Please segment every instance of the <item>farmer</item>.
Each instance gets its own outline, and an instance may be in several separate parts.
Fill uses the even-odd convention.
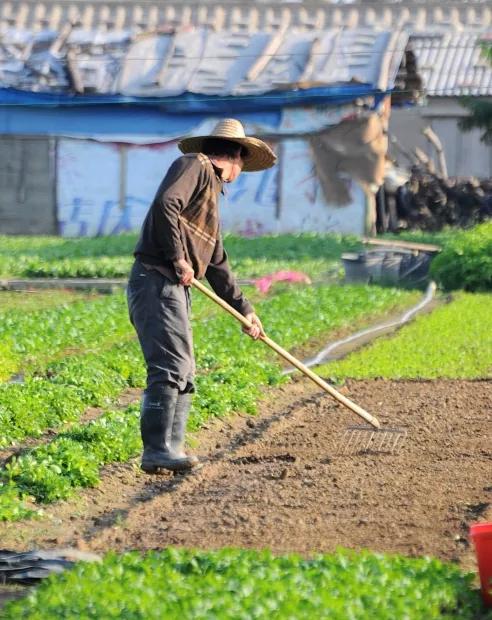
[[[226,118],[218,123],[210,135],[183,139],[178,145],[183,155],[174,161],[160,185],[145,219],[134,254],[136,259],[131,271],[127,290],[130,319],[137,333],[147,368],[147,386],[143,394],[140,421],[143,450],[141,468],[148,473],[155,473],[161,468],[173,471],[187,471],[197,467],[200,461],[194,456],[188,456],[183,450],[185,430],[193,392],[195,371],[190,316],[192,279],[205,277],[218,295],[246,317],[252,325],[246,332],[256,340],[262,332],[261,322],[240,290],[230,269],[221,238],[218,208],[218,196],[223,190],[223,184],[233,182],[242,171],[261,171],[274,165],[277,157],[263,141],[252,137],[246,137],[241,122]]]

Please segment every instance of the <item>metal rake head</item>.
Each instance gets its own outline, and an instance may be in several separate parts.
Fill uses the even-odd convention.
[[[340,452],[342,454],[348,454],[357,452],[386,453],[394,453],[402,444],[407,434],[407,430],[402,428],[390,428],[376,429],[370,426],[350,426],[345,431],[342,437]]]

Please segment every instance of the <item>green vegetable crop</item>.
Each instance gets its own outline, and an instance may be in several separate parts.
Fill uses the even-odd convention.
[[[29,378],[25,384],[9,384],[0,387],[0,423],[5,444],[40,432],[47,426],[54,426],[67,421],[74,422],[88,405],[104,406],[113,399],[127,386],[143,386],[145,377],[144,366],[138,344],[135,339],[100,351],[68,356],[45,366],[45,376]],[[195,429],[212,416],[222,416],[234,411],[254,412],[262,387],[281,381],[280,364],[274,354],[260,343],[255,343],[242,334],[236,322],[226,313],[196,321],[194,333],[199,373],[197,378],[198,392],[194,401],[189,427]],[[287,347],[302,343],[313,337],[353,323],[365,315],[404,303],[414,298],[414,294],[385,288],[354,286],[341,288],[334,286],[286,290],[260,303],[258,309],[269,331]],[[104,443],[108,448],[101,457],[102,435],[92,435],[89,447],[83,426],[76,426],[60,435],[48,445],[32,449],[10,463],[3,474],[3,479],[17,489],[20,498],[24,495],[34,496],[37,501],[47,502],[68,497],[76,487],[97,484],[101,464],[121,459],[121,447],[116,438]],[[127,457],[137,453],[140,445],[137,425],[128,423],[130,419],[117,414],[110,428],[120,429],[128,447]],[[99,424],[106,424],[107,416],[90,427],[100,429]]]
[[[433,261],[431,267],[432,276],[445,288],[450,290],[463,289],[470,291],[481,291],[492,290],[492,220],[479,225],[472,229],[458,232],[447,242],[442,252]]]
[[[115,342],[132,334],[127,315],[126,299],[122,293],[89,300],[81,300],[51,308],[37,311],[23,312],[12,310],[0,314],[0,372],[5,380],[8,371],[13,375],[13,370],[33,373],[44,368],[46,360],[55,358],[66,350],[72,352],[94,346],[101,346]]]
[[[382,339],[338,362],[328,364],[318,368],[318,372],[340,380],[347,377],[358,378],[384,377],[389,379],[440,378],[483,378],[492,376],[492,296],[488,294],[474,294],[460,293],[452,303],[437,309],[430,315],[418,317],[415,322],[405,327],[394,337]]]
[[[68,620],[124,618],[130,620],[146,619],[219,620],[308,620],[319,619],[342,620],[438,620],[474,620],[479,617],[481,605],[479,593],[471,589],[472,576],[463,574],[456,566],[428,558],[416,559],[363,552],[358,554],[347,551],[306,559],[293,555],[274,557],[270,552],[227,549],[211,552],[170,549],[141,556],[136,551],[122,555],[108,554],[101,563],[80,563],[75,569],[49,579],[23,599],[7,605],[3,611],[5,620],[47,620],[53,618]],[[483,620],[492,618],[492,612],[482,616]]]
[[[12,458],[2,473],[3,482],[18,490],[20,496],[26,494],[33,497],[39,502],[45,503],[69,497],[74,488],[92,486],[99,482],[99,468],[109,462],[126,461],[140,450],[138,415],[138,406],[132,405],[124,411],[107,412],[96,420],[84,425],[79,425],[59,435],[50,443],[30,450],[18,457]]]
[[[125,234],[120,236],[74,239],[64,239],[49,237],[36,239],[34,244],[31,237],[0,237],[0,276],[43,277],[69,278],[74,277],[127,277],[132,263],[132,253],[137,239],[136,235]],[[225,244],[233,260],[233,266],[239,277],[252,277],[287,268],[304,270],[314,276],[326,270],[334,260],[338,259],[343,251],[353,249],[359,245],[355,238],[332,234],[326,235],[305,234],[301,235],[282,235],[248,239],[226,235]]]

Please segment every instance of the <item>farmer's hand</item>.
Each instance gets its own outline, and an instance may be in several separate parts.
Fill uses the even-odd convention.
[[[250,329],[243,327],[243,332],[247,334],[256,340],[262,335],[264,335],[262,324],[258,316],[254,313],[248,313],[245,317],[252,325]]]
[[[185,286],[191,286],[194,275],[194,271],[185,259],[180,259],[174,262],[174,266],[179,280],[179,283]]]

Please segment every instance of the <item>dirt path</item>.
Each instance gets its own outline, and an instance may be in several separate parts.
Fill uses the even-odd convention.
[[[276,552],[297,551],[303,553],[333,551],[337,545],[415,555],[429,554],[473,567],[473,557],[466,538],[468,523],[485,518],[492,500],[491,381],[390,382],[381,380],[349,383],[349,396],[379,417],[383,425],[406,425],[409,435],[397,455],[362,453],[339,455],[338,445],[343,428],[358,421],[307,381],[299,380],[272,392],[264,403],[262,415],[254,419],[238,416],[229,421],[214,423],[200,433],[200,453],[210,459],[202,471],[190,477],[144,476],[133,463],[109,467],[99,488],[83,492],[76,501],[49,508],[41,521],[5,526],[1,546],[19,548],[76,545],[97,550],[149,549],[175,545],[210,548],[234,545],[258,548],[269,547]]]

